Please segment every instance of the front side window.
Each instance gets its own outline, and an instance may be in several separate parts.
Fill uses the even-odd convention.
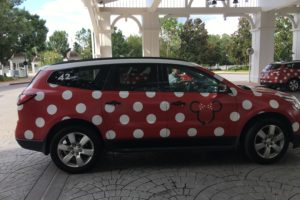
[[[166,74],[165,72],[165,79],[168,81],[163,81],[164,85],[163,83],[164,90],[175,92],[179,91],[180,92],[197,92],[210,93],[214,93],[218,92],[218,88],[219,82],[218,80],[210,76],[195,69],[187,67],[173,66],[163,66],[163,70],[167,72]]]
[[[49,83],[65,86],[71,87],[75,87],[85,89],[102,89],[107,71],[108,70],[103,67],[84,67],[80,68],[74,68],[70,69],[60,70],[53,72],[48,80]]]
[[[157,86],[157,69],[156,65],[141,63],[137,64],[128,64],[118,65],[114,66],[114,70],[110,74],[108,81],[105,87],[107,90],[111,90],[134,91],[156,91],[158,87]]]

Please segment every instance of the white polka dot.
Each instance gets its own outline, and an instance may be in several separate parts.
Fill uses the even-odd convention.
[[[258,96],[256,97],[262,96],[262,93],[255,91],[253,91],[254,96]]]
[[[64,100],[68,100],[72,98],[72,92],[69,90],[67,90],[63,92],[62,95],[62,96]]]
[[[61,119],[64,120],[72,119],[68,116],[66,116]]]
[[[170,130],[168,128],[164,128],[160,130],[160,136],[164,138],[171,136],[170,135]]]
[[[96,115],[92,117],[92,122],[94,125],[98,125],[102,124],[103,119],[102,118],[100,115]]]
[[[237,122],[235,121],[238,121],[240,118],[240,114],[237,112],[233,112],[230,114],[230,117],[231,121]]]
[[[296,132],[299,130],[299,123],[298,122],[294,122],[292,125],[293,131]]]
[[[100,99],[102,95],[102,92],[100,91],[93,91],[92,93],[92,97],[95,99]]]
[[[150,114],[146,116],[148,117],[146,119],[149,124],[154,124],[156,121],[156,116],[154,114]]]
[[[50,82],[49,86],[53,88],[55,88],[59,86],[56,84],[51,84]]]
[[[144,134],[143,130],[139,129],[135,129],[137,130],[134,130],[133,134],[134,138],[140,139],[141,138],[145,135]]]
[[[143,104],[140,102],[135,102],[133,105],[133,110],[137,112],[138,112],[142,111],[143,107]]]
[[[45,96],[44,92],[37,92],[35,98],[36,101],[42,101],[43,100]]]
[[[231,91],[230,95],[233,96],[237,96],[237,92],[236,88],[231,87],[230,89]]]
[[[120,97],[124,99],[128,97],[129,96],[129,92],[127,91],[120,91],[119,94]]]
[[[107,113],[111,113],[115,111],[115,106],[113,105],[105,105],[105,110]]]
[[[166,111],[170,109],[170,103],[166,101],[162,101],[160,104],[160,108],[162,111]]]
[[[21,111],[23,109],[23,105],[24,104],[20,105],[17,107],[18,111]]]
[[[174,92],[174,95],[177,97],[182,97],[184,94],[184,92]]]
[[[250,110],[252,108],[252,104],[250,100],[244,100],[242,103],[242,107],[246,110]]]
[[[151,98],[155,97],[156,93],[152,91],[147,91],[146,94],[147,97]]]
[[[187,132],[188,136],[193,137],[197,135],[197,129],[193,128],[189,128]]]
[[[45,120],[42,118],[40,117],[36,119],[35,122],[36,126],[40,128],[43,127],[44,127],[45,123]]]
[[[222,81],[225,79],[220,76],[216,74],[214,76],[217,80]]]
[[[270,100],[269,103],[270,106],[275,109],[279,108],[279,103],[275,100]]]
[[[214,135],[217,136],[223,136],[224,134],[224,129],[221,127],[219,127],[214,130]]]
[[[209,95],[209,93],[200,93],[200,95],[204,97],[208,97]]]
[[[47,107],[47,111],[49,115],[54,115],[57,111],[57,107],[54,105],[52,104]]]
[[[120,123],[124,125],[128,124],[130,120],[129,116],[127,115],[121,115],[119,119]]]
[[[185,115],[182,113],[177,113],[175,117],[175,120],[180,123],[184,121],[185,119]]]
[[[115,131],[111,130],[110,130],[106,132],[106,138],[110,140],[115,139],[116,135]]]
[[[76,111],[79,113],[84,113],[86,110],[86,105],[82,103],[80,103],[76,105]]]
[[[32,131],[30,130],[26,130],[24,133],[24,135],[25,139],[29,139],[29,140],[33,139],[34,135]]]

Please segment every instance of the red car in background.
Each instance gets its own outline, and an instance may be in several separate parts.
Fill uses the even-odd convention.
[[[300,116],[300,103],[294,96],[284,93],[262,88],[250,88],[246,86],[238,86],[196,64],[178,60],[154,58],[100,59],[59,63],[45,67],[40,71],[29,85],[20,95],[18,101],[18,121],[15,134],[17,142],[25,148],[49,154],[56,165],[63,170],[74,173],[86,171],[94,165],[97,160],[102,160],[99,156],[101,150],[112,151],[149,151],[166,149],[170,150],[175,149],[215,148],[229,149],[234,148],[243,149],[248,157],[254,161],[261,163],[271,163],[280,159],[286,152],[290,142],[297,148],[300,143],[300,132],[299,128]]]
[[[298,91],[300,87],[300,61],[293,61],[291,62],[271,63],[265,67],[261,73],[260,80],[260,84],[269,87],[275,88],[286,89],[293,92]]]

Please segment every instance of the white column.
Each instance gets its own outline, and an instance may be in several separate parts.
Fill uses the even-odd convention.
[[[101,12],[99,15],[98,25],[99,29],[98,28],[99,32],[95,31],[95,51],[96,55],[99,55],[100,52],[100,57],[112,57],[112,51],[111,32],[111,27],[110,18],[111,14],[107,12]]]
[[[300,60],[300,14],[295,14],[294,17],[295,24],[293,28],[293,60]]]
[[[143,42],[143,56],[147,57],[159,57],[160,54],[159,49],[159,39],[160,27],[159,18],[157,13],[145,13],[143,16],[143,32],[142,36]]]
[[[254,15],[254,19],[255,27],[252,31],[251,29],[252,35],[252,47],[254,50],[254,52],[251,58],[252,64],[251,63],[250,81],[253,82],[258,83],[259,79],[260,73],[265,66],[270,63],[273,62],[274,58],[274,33],[275,29],[274,20],[275,16],[273,12],[262,12]]]

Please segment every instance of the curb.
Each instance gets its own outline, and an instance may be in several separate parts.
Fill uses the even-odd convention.
[[[30,83],[32,81],[28,81],[24,82],[21,82],[9,83],[9,85],[13,85],[26,84]]]

